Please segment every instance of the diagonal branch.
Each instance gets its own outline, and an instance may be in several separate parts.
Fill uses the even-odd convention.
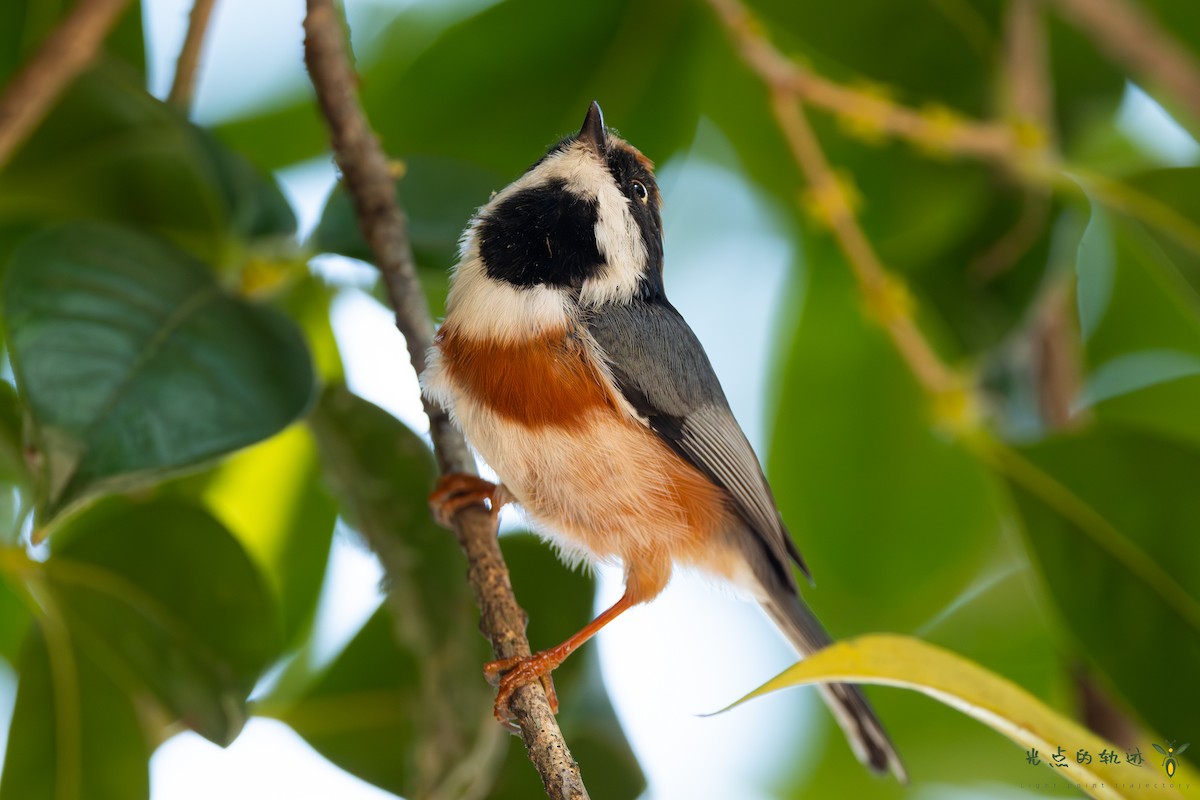
[[[1109,57],[1126,65],[1131,71],[1164,90],[1187,108],[1190,114],[1200,121],[1200,59],[1167,31],[1146,11],[1124,0],[1053,0],[1063,14],[1088,34]]]
[[[419,373],[424,370],[426,353],[433,342],[434,328],[416,272],[404,214],[396,202],[392,171],[359,103],[357,77],[351,69],[343,22],[331,0],[307,0],[305,60],[323,113],[330,129],[334,153],[358,216],[360,227],[373,253],[395,313],[397,327],[405,337],[413,367]],[[455,533],[468,559],[468,576],[481,612],[481,628],[491,641],[497,659],[531,654],[525,632],[525,616],[513,594],[491,516],[482,508],[466,508],[455,517]],[[530,757],[541,776],[548,796],[557,800],[585,800],[588,796],[577,765],[568,749],[539,681],[518,689],[511,705]],[[465,442],[442,409],[425,403],[435,451],[441,472],[475,473],[475,465]]]
[[[10,82],[0,97],[0,169],[6,164],[16,150],[39,124],[67,85],[91,63],[105,38],[129,3],[129,0],[80,0],[60,26],[49,35],[36,53]]]
[[[195,0],[192,9],[184,42],[178,58],[172,85],[167,99],[168,103],[187,113],[191,106],[194,94],[197,73],[204,42],[216,0]]]
[[[912,314],[911,301],[902,282],[886,270],[858,222],[841,181],[829,165],[798,100],[777,88],[772,94],[772,107],[779,125],[809,185],[809,196],[821,221],[829,227],[852,270],[869,309],[886,331],[919,383],[932,395],[942,395],[956,388],[958,384],[951,370],[939,357],[917,327]]]
[[[793,95],[811,105],[832,112],[855,129],[894,136],[934,150],[978,158],[1010,166],[1022,160],[1025,147],[1014,130],[1008,125],[976,121],[958,117],[943,110],[920,111],[898,104],[879,93],[853,88],[828,80],[783,55],[762,33],[759,23],[739,0],[708,0],[734,41],[743,59],[772,89]]]

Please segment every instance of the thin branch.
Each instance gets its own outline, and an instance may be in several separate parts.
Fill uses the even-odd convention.
[[[332,0],[307,0],[305,59],[322,110],[331,132],[334,153],[357,212],[361,230],[374,255],[396,315],[396,324],[406,340],[412,365],[418,374],[424,370],[426,352],[432,344],[434,328],[415,268],[404,215],[397,203],[390,165],[362,110],[342,24]],[[455,533],[468,559],[468,576],[481,612],[481,628],[490,641],[498,659],[531,654],[525,632],[525,616],[513,593],[491,515],[481,508],[466,508],[455,517]],[[577,766],[566,745],[539,681],[518,689],[511,705],[530,757],[541,776],[548,796],[557,800],[582,800],[588,797]],[[441,409],[426,403],[435,452],[441,471],[475,474],[475,465],[465,442]]]
[[[901,355],[923,387],[932,394],[947,392],[957,386],[951,371],[940,359],[916,326],[912,316],[911,302],[902,283],[885,269],[859,224],[838,178],[830,167],[798,101],[790,94],[778,89],[772,92],[772,108],[798,165],[805,175],[822,220],[828,225],[853,272],[869,309],[888,333]]]
[[[829,80],[809,70],[780,53],[763,34],[760,25],[739,0],[708,0],[734,39],[744,60],[771,88],[792,94],[811,105],[834,113],[850,127],[868,133],[890,135],[942,152],[979,158],[1011,166],[1028,155],[1011,126],[966,119],[944,109],[920,111],[898,104],[879,93],[845,86]]]
[[[1003,82],[1003,99],[1006,116],[1037,132],[1048,148],[1057,148],[1057,135],[1054,115],[1053,90],[1047,45],[1045,11],[1040,0],[1009,0],[1006,13]],[[993,280],[1011,269],[1041,236],[1050,218],[1052,186],[1044,183],[1035,183],[1024,187],[1020,213],[1014,225],[982,253],[974,258],[969,268],[970,273],[983,284]]]
[[[1162,88],[1183,105],[1196,120],[1200,122],[1200,60],[1167,31],[1148,13],[1134,4],[1121,0],[1053,0],[1065,16],[1089,35],[1110,58],[1122,63],[1150,84]]]
[[[216,0],[195,0],[189,19],[188,29],[178,58],[172,86],[167,99],[168,103],[186,113],[190,110],[194,94],[197,73],[204,42]]]
[[[6,164],[16,150],[43,119],[67,85],[92,62],[104,40],[128,4],[130,0],[80,0],[59,27],[48,36],[34,56],[10,82],[0,99],[0,169]]]

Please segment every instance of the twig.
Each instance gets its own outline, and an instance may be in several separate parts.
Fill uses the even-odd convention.
[[[1124,63],[1128,68],[1169,93],[1200,122],[1200,60],[1158,24],[1156,20],[1142,9],[1123,0],[1054,0],[1064,15],[1091,37],[1101,49],[1116,61]]]
[[[830,167],[798,101],[785,91],[777,89],[772,92],[772,108],[798,165],[805,175],[810,187],[810,197],[816,198],[822,220],[829,226],[855,276],[869,308],[887,332],[914,375],[930,394],[941,394],[957,387],[958,383],[918,329],[912,317],[910,301],[901,281],[887,272],[859,224],[838,178]]]
[[[331,131],[333,149],[357,213],[361,230],[373,253],[395,312],[397,326],[405,338],[413,368],[422,373],[427,350],[432,344],[434,328],[416,272],[404,215],[397,203],[389,164],[361,108],[356,77],[351,68],[343,26],[331,0],[307,0],[305,60],[322,110]],[[455,533],[468,559],[468,576],[481,612],[481,628],[490,641],[498,659],[531,654],[525,632],[525,615],[515,599],[499,546],[492,517],[482,508],[466,508],[455,517]],[[548,796],[557,800],[588,798],[578,767],[568,749],[539,681],[518,689],[511,705],[530,757],[541,776]],[[441,409],[426,403],[435,453],[442,472],[475,473],[474,463],[464,440]]]
[[[173,81],[167,100],[169,104],[187,113],[192,103],[196,81],[196,76],[204,41],[216,0],[195,0],[189,19],[188,29],[178,58]]]
[[[953,154],[975,157],[1011,166],[1025,157],[1025,150],[1011,126],[970,120],[939,109],[923,112],[900,105],[877,93],[848,87],[829,80],[809,70],[780,53],[762,33],[760,26],[739,0],[708,0],[733,37],[745,61],[771,87],[794,95],[807,103],[834,113],[853,128],[880,134],[889,134],[925,147]]]
[[[1019,124],[1035,131],[1048,148],[1056,148],[1057,138],[1053,102],[1053,85],[1049,69],[1044,10],[1040,0],[1009,0],[1005,28],[1004,69],[1004,93],[1005,113]],[[1020,213],[1015,224],[982,253],[974,258],[969,268],[971,274],[981,283],[988,283],[1011,269],[1034,244],[1045,229],[1051,210],[1051,185],[1035,183],[1024,187]]]
[[[6,164],[17,148],[40,123],[66,86],[92,61],[103,41],[128,4],[130,0],[80,0],[60,26],[49,35],[33,57],[13,79],[0,97],[0,169]]]

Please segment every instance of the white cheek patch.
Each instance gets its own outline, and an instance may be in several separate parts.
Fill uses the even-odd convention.
[[[570,325],[573,318],[566,293],[546,286],[518,287],[489,277],[479,252],[473,225],[464,237],[462,259],[455,268],[447,304],[447,320],[452,320],[459,331],[470,338],[485,339],[499,343],[519,342],[561,330]]]
[[[584,281],[579,300],[582,305],[598,305],[608,302],[629,302],[635,294],[648,257],[640,229],[629,208],[629,200],[614,183],[611,174],[586,145],[574,145],[548,157],[544,162],[500,193],[489,203],[490,207],[502,202],[513,193],[560,179],[571,191],[584,198],[596,200],[598,213],[595,233],[598,250],[607,263],[599,275]]]
[[[628,198],[609,179],[597,194],[598,216],[595,232],[599,251],[606,261],[606,266],[600,274],[584,281],[580,296],[580,304],[597,306],[610,302],[630,302],[634,296],[641,278],[645,274],[648,256],[641,232],[629,208]]]

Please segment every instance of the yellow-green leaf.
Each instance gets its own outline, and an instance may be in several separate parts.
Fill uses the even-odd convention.
[[[1118,799],[1183,797],[1200,795],[1190,787],[1200,782],[1178,773],[1171,789],[1164,783],[1152,758],[1137,766],[1126,762],[1126,752],[1056,712],[1017,685],[956,654],[909,637],[890,635],[869,635],[836,643],[801,661],[733,704],[731,708],[748,700],[782,688],[820,682],[847,682],[886,685],[916,690],[987,724],[1028,750],[1037,749],[1039,761],[1093,797]],[[1062,747],[1069,753],[1067,766],[1055,768],[1052,758]],[[1099,754],[1106,751],[1118,753],[1120,763],[1100,763]],[[1079,764],[1075,756],[1080,750],[1090,753],[1091,763]],[[1181,773],[1191,768],[1180,761]],[[1186,795],[1177,790],[1187,786]]]

